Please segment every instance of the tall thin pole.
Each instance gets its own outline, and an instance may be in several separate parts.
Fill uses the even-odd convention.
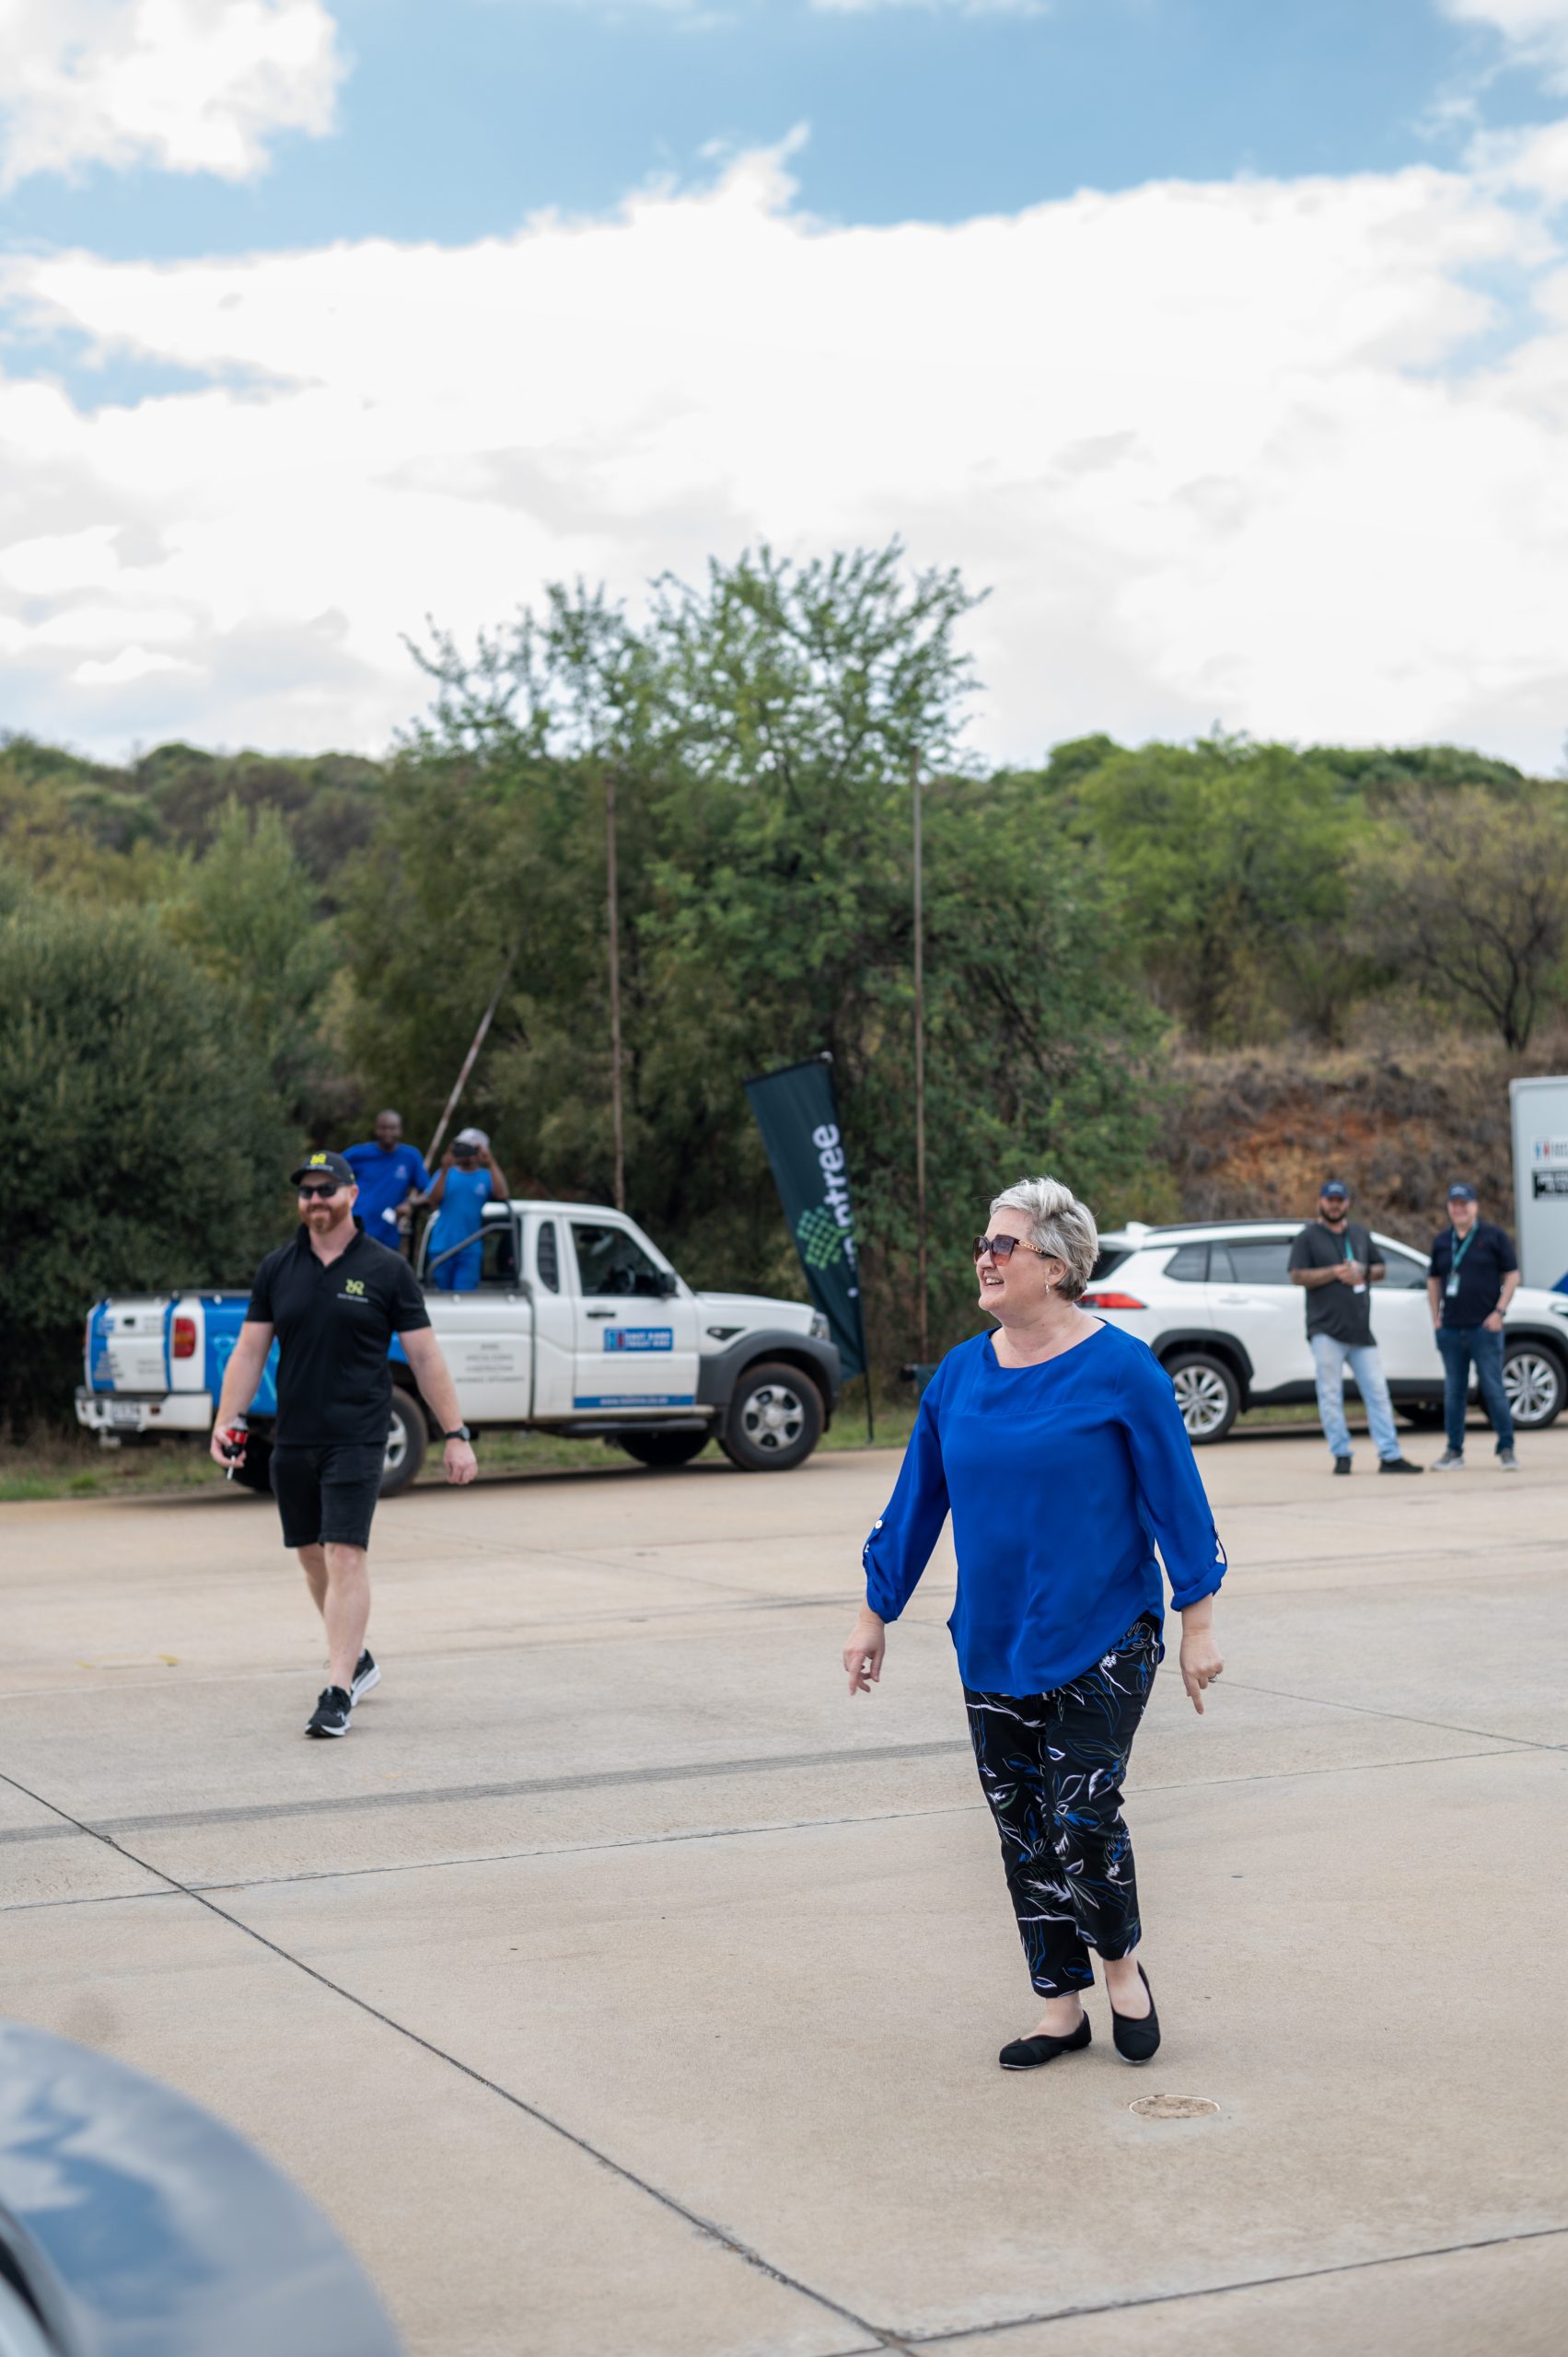
[[[443,1111],[433,1138],[424,1156],[427,1165],[433,1163],[487,1034],[520,946],[520,935],[508,951],[505,965],[492,998],[487,1005]]]
[[[610,976],[612,1107],[614,1158],[614,1200],[617,1210],[625,1210],[624,1149],[617,847],[616,795],[613,772],[607,768],[605,774],[606,861]]]
[[[918,1337],[921,1361],[930,1363],[927,1247],[924,1034],[924,993],[922,795],[919,755],[911,758],[912,824],[913,1030],[915,1115],[915,1194],[918,1271]]]

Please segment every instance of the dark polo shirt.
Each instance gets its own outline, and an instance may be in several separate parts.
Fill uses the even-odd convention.
[[[294,1241],[266,1257],[257,1272],[246,1319],[273,1324],[280,1348],[275,1437],[279,1446],[386,1445],[393,1387],[387,1355],[392,1336],[428,1327],[430,1320],[419,1285],[406,1260],[366,1237],[356,1217],[354,1240],[340,1257],[326,1265],[311,1250],[308,1230],[301,1224]]]
[[[1502,1227],[1477,1218],[1468,1242],[1461,1245],[1451,1224],[1435,1237],[1430,1260],[1430,1273],[1441,1285],[1441,1324],[1446,1328],[1468,1329],[1481,1326],[1497,1306],[1504,1276],[1518,1267],[1510,1238]],[[1457,1298],[1449,1298],[1446,1288],[1458,1255],[1459,1271],[1459,1291]]]

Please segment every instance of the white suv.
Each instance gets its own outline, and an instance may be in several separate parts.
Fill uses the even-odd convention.
[[[1296,1220],[1195,1223],[1153,1227],[1135,1223],[1101,1237],[1101,1254],[1082,1306],[1148,1343],[1171,1376],[1189,1434],[1195,1445],[1221,1440],[1246,1408],[1315,1400],[1314,1365],[1306,1337],[1304,1292],[1288,1281],[1289,1248],[1304,1223]],[[1430,1321],[1425,1253],[1373,1231],[1387,1274],[1371,1297],[1373,1330],[1395,1407],[1411,1424],[1437,1429],[1443,1421],[1443,1369]],[[1553,1422],[1568,1399],[1568,1294],[1520,1286],[1510,1304],[1504,1325],[1504,1380],[1517,1426],[1535,1430]]]

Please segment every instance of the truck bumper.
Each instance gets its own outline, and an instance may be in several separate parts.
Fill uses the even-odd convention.
[[[97,1394],[81,1386],[75,1390],[75,1413],[80,1425],[100,1434],[202,1432],[209,1431],[215,1411],[211,1395],[206,1391],[172,1394]]]

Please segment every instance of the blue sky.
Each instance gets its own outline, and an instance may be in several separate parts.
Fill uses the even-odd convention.
[[[29,178],[3,202],[10,239],[89,247],[107,256],[209,254],[380,236],[459,242],[510,228],[541,208],[598,213],[654,176],[701,173],[709,151],[769,146],[803,123],[810,143],[796,167],[804,205],[834,220],[877,224],[1005,213],[1085,187],[1122,190],[1154,180],[1382,172],[1413,161],[1454,161],[1477,126],[1540,122],[1557,111],[1537,72],[1512,54],[1494,28],[1453,21],[1428,0],[1060,0],[1039,14],[913,5],[829,10],[793,0],[747,0],[711,10],[644,0],[615,7],[580,0],[338,0],[333,12],[350,64],[331,136],[280,136],[269,169],[239,186],[143,168]]]
[[[990,596],[972,621],[978,749],[1014,761],[1094,728],[1132,740],[1225,726],[1301,739],[1466,742],[1554,769],[1568,724],[1568,0],[1055,0],[1046,7],[900,0],[6,0],[0,130],[0,723],[111,754],[175,736],[226,745],[383,748],[425,691],[405,642],[430,616],[465,637],[578,575],[636,605],[651,578],[766,541],[800,557],[900,536],[913,564],[955,565]]]

